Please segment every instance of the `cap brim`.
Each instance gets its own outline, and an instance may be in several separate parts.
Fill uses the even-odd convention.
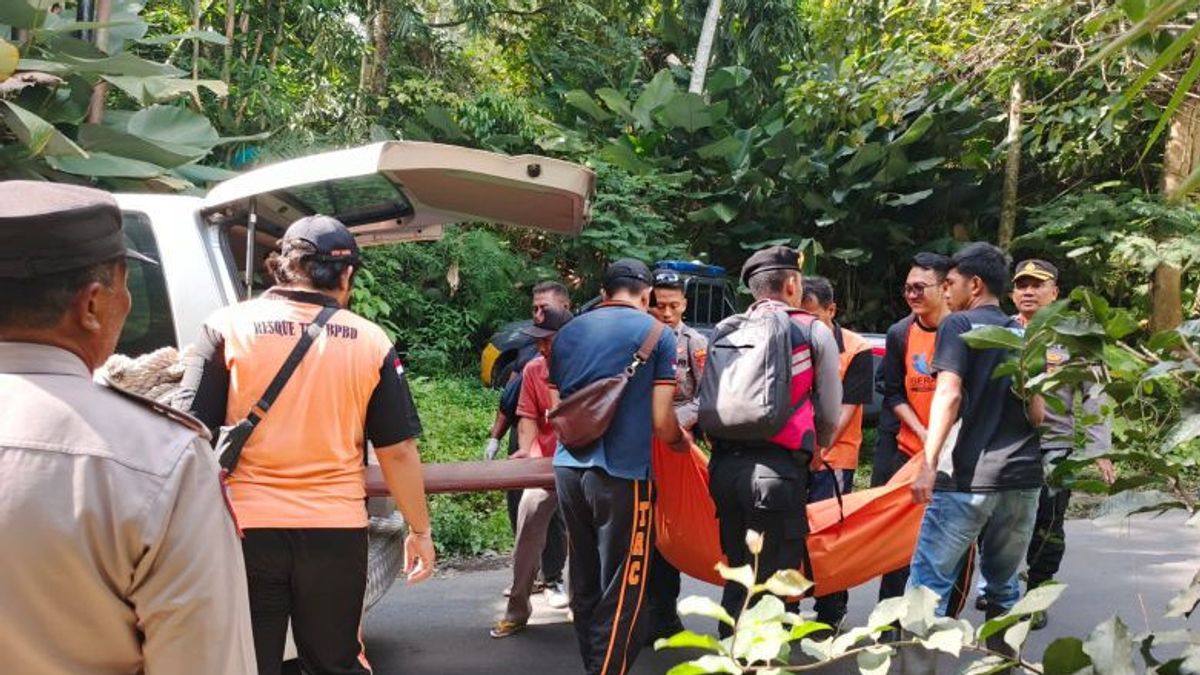
[[[1055,275],[1048,272],[1042,271],[1030,271],[1029,272],[1023,271],[1014,276],[1012,280],[1014,282],[1019,279],[1027,277],[1036,279],[1042,281],[1055,279]]]
[[[126,249],[125,253],[126,257],[132,259],[157,266],[159,266],[159,262],[137,251],[130,249]]]
[[[520,332],[525,335],[538,339],[549,337],[554,335],[556,331],[531,326],[520,329]]]

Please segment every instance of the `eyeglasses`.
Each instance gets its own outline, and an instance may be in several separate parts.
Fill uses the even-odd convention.
[[[904,284],[902,288],[902,294],[906,297],[911,297],[924,295],[925,291],[936,286],[935,284],[927,284],[919,282],[914,284]]]

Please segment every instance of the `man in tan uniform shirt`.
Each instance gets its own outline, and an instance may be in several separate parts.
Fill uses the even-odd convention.
[[[107,673],[242,674],[255,672],[244,567],[233,520],[223,500],[206,428],[186,415],[92,382],[92,372],[112,354],[132,301],[126,287],[127,257],[141,257],[125,250],[120,212],[109,194],[87,188],[22,181],[0,182],[0,445],[0,651],[4,672],[27,674]]]

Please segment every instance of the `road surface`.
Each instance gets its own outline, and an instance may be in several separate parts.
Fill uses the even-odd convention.
[[[421,674],[556,675],[582,672],[574,636],[565,611],[549,609],[537,596],[533,624],[523,633],[501,640],[490,639],[487,630],[503,609],[502,591],[510,581],[507,568],[482,571],[450,573],[412,588],[399,581],[367,617],[364,636],[368,656],[379,675],[410,675]],[[1048,628],[1031,634],[1029,646],[1039,656],[1052,640],[1064,636],[1085,637],[1095,625],[1117,613],[1135,634],[1151,629],[1183,628],[1184,621],[1162,619],[1167,601],[1188,584],[1200,566],[1200,529],[1185,527],[1182,515],[1154,518],[1139,516],[1117,527],[1102,528],[1090,521],[1076,520],[1067,522],[1067,556],[1059,579],[1069,586],[1051,612]],[[630,672],[634,675],[664,674],[673,664],[697,655],[670,651],[658,653],[645,649]],[[873,584],[852,590],[848,625],[862,625],[874,602],[878,588]],[[719,588],[684,577],[683,595],[719,596]],[[715,631],[713,622],[687,617],[684,624],[696,631]],[[829,666],[827,673],[857,673],[852,663]],[[972,608],[963,615],[976,626],[981,620],[981,614]]]

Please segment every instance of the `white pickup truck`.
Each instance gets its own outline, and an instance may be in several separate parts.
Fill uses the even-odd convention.
[[[349,227],[362,246],[440,239],[444,226],[455,223],[488,222],[530,227],[563,234],[577,234],[587,222],[595,177],[588,168],[556,159],[529,155],[509,156],[461,147],[429,143],[396,141],[313,155],[259,168],[219,184],[203,197],[145,194],[115,194],[123,213],[128,245],[160,262],[159,266],[131,265],[128,281],[134,304],[116,351],[133,358],[164,347],[182,348],[195,339],[204,320],[217,308],[249,297],[266,287],[264,262],[287,227],[299,217],[317,213],[335,216]],[[367,607],[379,599],[392,583],[401,554],[399,543],[402,524],[396,517],[373,517]],[[372,515],[391,514],[390,504],[374,503]]]

